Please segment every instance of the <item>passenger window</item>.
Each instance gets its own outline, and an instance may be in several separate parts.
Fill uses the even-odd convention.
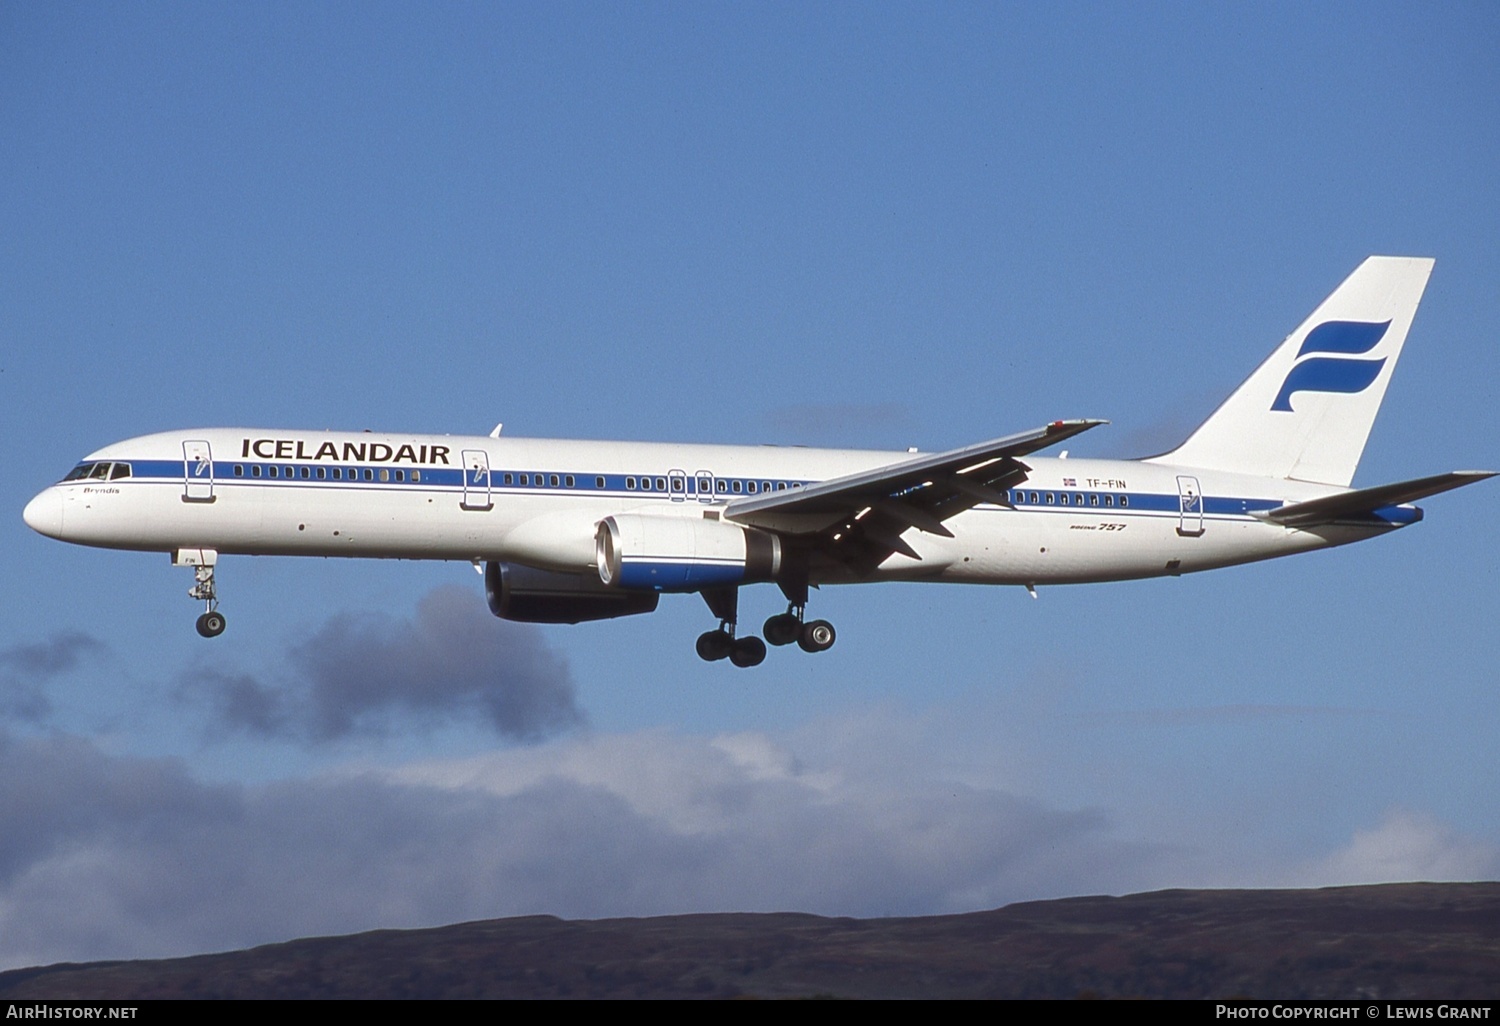
[[[310,468],[305,466],[300,468],[300,477],[305,480],[310,478]]]
[[[656,480],[656,491],[666,491],[666,479],[659,476]]]
[[[244,469],[243,465],[238,465],[238,464],[234,466],[234,476],[239,477],[244,477]]]
[[[559,476],[555,474],[551,474],[549,480],[549,484],[553,487],[557,487],[559,484]]]
[[[627,477],[625,481],[627,491],[636,489],[636,479],[633,477]]]
[[[564,480],[565,487],[572,488],[575,486],[575,479],[573,475],[567,475]]]
[[[420,475],[420,471],[414,469],[411,473],[411,480],[414,482],[420,482],[421,478]]]
[[[365,481],[374,481],[374,474],[373,469],[366,468],[363,475]]]
[[[388,482],[390,479],[390,474],[388,469],[382,468],[379,472],[379,480],[382,482]]]
[[[728,492],[728,482],[724,479],[717,479],[717,491],[722,494]]]
[[[1030,503],[1035,504],[1039,503],[1039,494],[1036,492],[1030,492]]]
[[[1114,505],[1113,496],[1108,494],[1104,495],[1104,505],[1107,507],[1111,507]]]
[[[1046,504],[1050,505],[1055,504],[1055,498],[1053,493],[1047,493],[1046,498]]]
[[[753,481],[749,481],[746,486],[748,494],[756,494],[757,490],[757,482]]]
[[[254,478],[260,478],[262,475],[262,468],[258,465],[251,465],[251,476]]]
[[[342,480],[342,468],[334,467],[331,472],[333,480],[338,481]]]
[[[400,483],[405,481],[405,471],[399,469],[394,472],[394,478],[396,482]]]
[[[606,479],[602,476],[596,476],[596,489],[604,489],[606,486]]]
[[[278,477],[279,472],[279,468],[273,465],[268,468],[268,476],[273,479]]]
[[[1069,497],[1067,493],[1061,493],[1060,497],[1061,505],[1067,506],[1069,503]]]
[[[1091,505],[1097,507],[1099,504],[1099,498],[1098,494],[1092,494],[1091,497]]]
[[[684,492],[686,487],[684,479],[680,477],[673,477],[671,480],[671,489],[675,492]]]
[[[1119,505],[1122,507],[1128,507],[1129,503],[1128,496],[1122,494],[1119,499]]]
[[[327,468],[323,467],[318,467],[316,471],[316,476],[318,480],[325,480],[327,477]]]

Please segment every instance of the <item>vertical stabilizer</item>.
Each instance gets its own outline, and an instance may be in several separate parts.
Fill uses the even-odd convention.
[[[1151,459],[1155,462],[1347,486],[1351,482],[1434,263],[1433,259],[1372,256],[1361,264],[1177,450]]]

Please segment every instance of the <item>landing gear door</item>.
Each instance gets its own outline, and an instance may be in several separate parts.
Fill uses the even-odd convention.
[[[1191,476],[1177,476],[1179,492],[1180,518],[1178,533],[1183,536],[1201,536],[1204,531],[1203,508],[1204,504],[1198,479]]]
[[[483,511],[492,509],[490,472],[487,452],[480,450],[463,450],[463,494],[461,505],[462,509]]]
[[[189,502],[214,502],[214,486],[213,467],[210,443],[205,440],[189,440],[182,443],[184,459],[184,489],[183,500]]]

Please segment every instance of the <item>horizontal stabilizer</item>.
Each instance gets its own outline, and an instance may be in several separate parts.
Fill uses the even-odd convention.
[[[1304,527],[1371,514],[1380,509],[1398,505],[1457,488],[1494,476],[1496,471],[1456,471],[1444,474],[1370,488],[1351,491],[1302,502],[1289,504],[1262,514],[1268,520],[1291,527]]]

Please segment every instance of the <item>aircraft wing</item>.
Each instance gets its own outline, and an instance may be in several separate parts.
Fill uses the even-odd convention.
[[[1496,471],[1457,471],[1371,488],[1361,489],[1286,505],[1262,514],[1265,519],[1291,527],[1306,527],[1345,519],[1372,516],[1376,510],[1398,505],[1467,485],[1494,476]]]
[[[953,536],[941,521],[981,503],[1011,504],[1004,491],[1025,477],[1030,468],[1018,458],[1055,444],[1101,424],[1103,420],[1054,421],[1044,427],[940,453],[919,455],[881,467],[825,481],[808,487],[735,500],[724,509],[724,519],[788,535],[821,536],[841,561],[879,562],[895,550],[916,557],[916,553],[899,536],[910,527],[949,538]]]

